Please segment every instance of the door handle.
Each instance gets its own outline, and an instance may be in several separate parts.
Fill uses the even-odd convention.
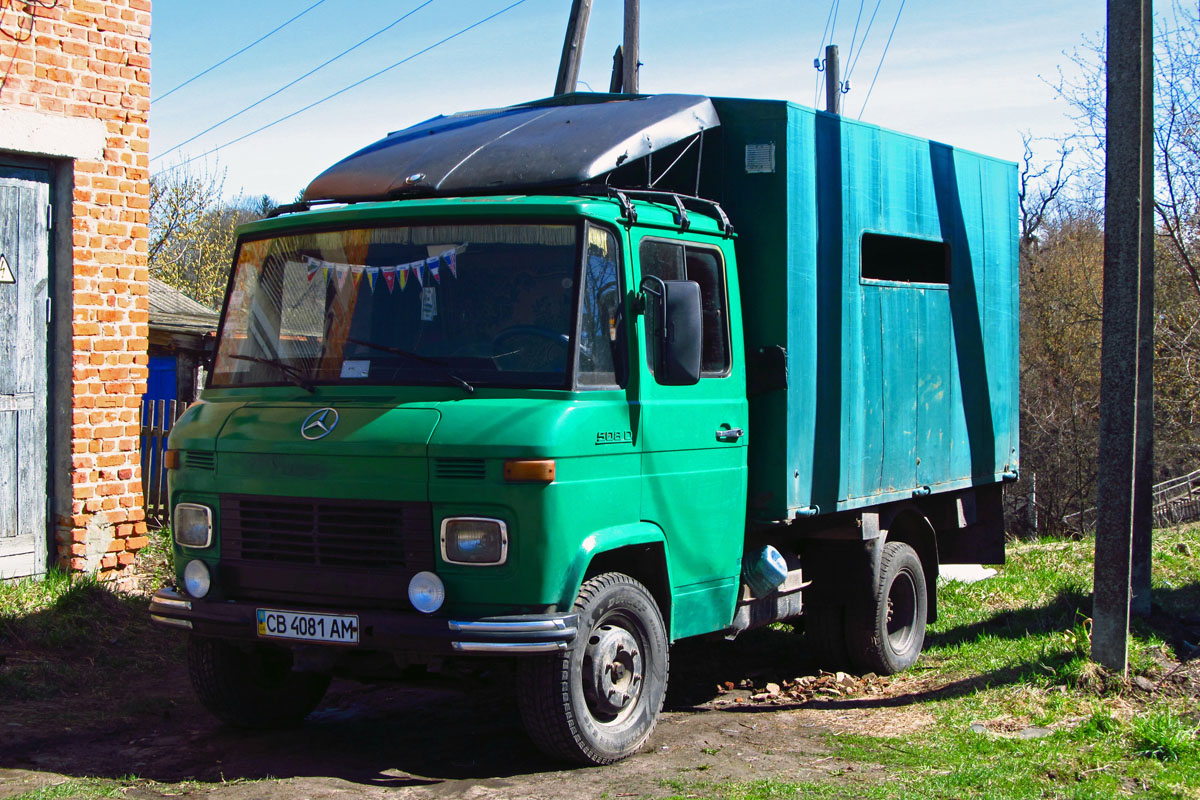
[[[718,441],[725,441],[736,442],[742,436],[744,432],[742,428],[733,428],[729,429],[721,429],[716,431],[716,437]]]

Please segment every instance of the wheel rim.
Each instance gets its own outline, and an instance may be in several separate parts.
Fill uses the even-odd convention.
[[[582,675],[583,690],[590,715],[600,724],[619,724],[628,718],[638,706],[644,684],[644,646],[638,631],[631,621],[619,616],[613,615],[601,620],[591,629],[583,654]]]
[[[888,642],[895,653],[907,651],[915,632],[917,600],[916,586],[912,576],[906,571],[902,571],[897,574],[890,587],[887,600],[887,616],[886,625]]]

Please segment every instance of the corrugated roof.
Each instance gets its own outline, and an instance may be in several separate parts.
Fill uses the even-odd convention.
[[[179,290],[155,278],[149,278],[149,310],[152,321],[156,314],[181,315],[195,315],[201,317],[212,317],[214,324],[220,313],[188,297]]]
[[[149,282],[149,325],[152,331],[200,335],[216,330],[219,320],[219,312],[204,305],[186,296],[180,290],[152,277]]]

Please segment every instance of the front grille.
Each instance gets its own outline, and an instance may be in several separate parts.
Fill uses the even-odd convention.
[[[441,479],[483,479],[485,475],[485,463],[483,459],[463,458],[442,458],[434,460],[434,477]]]
[[[428,503],[381,502],[223,495],[221,499],[221,540],[223,557],[238,561],[330,567],[360,568],[375,571],[392,571],[421,564],[424,569],[426,550],[432,556],[431,511]]]
[[[315,499],[236,495],[222,495],[220,504],[221,586],[226,598],[334,608],[375,607],[412,610],[406,594],[408,582],[416,572],[434,569],[435,557],[430,503]]]

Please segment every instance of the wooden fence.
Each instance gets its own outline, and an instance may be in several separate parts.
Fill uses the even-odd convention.
[[[1200,519],[1200,470],[1153,485],[1152,504],[1153,526],[1162,528]],[[1068,515],[1063,519],[1069,528],[1085,533],[1094,531],[1097,517],[1097,508],[1091,508]]]
[[[174,423],[189,405],[175,400],[143,400],[141,412],[140,443],[142,458],[142,485],[147,525],[161,527],[168,525],[169,517],[167,482],[163,459],[167,446],[168,435]]]

